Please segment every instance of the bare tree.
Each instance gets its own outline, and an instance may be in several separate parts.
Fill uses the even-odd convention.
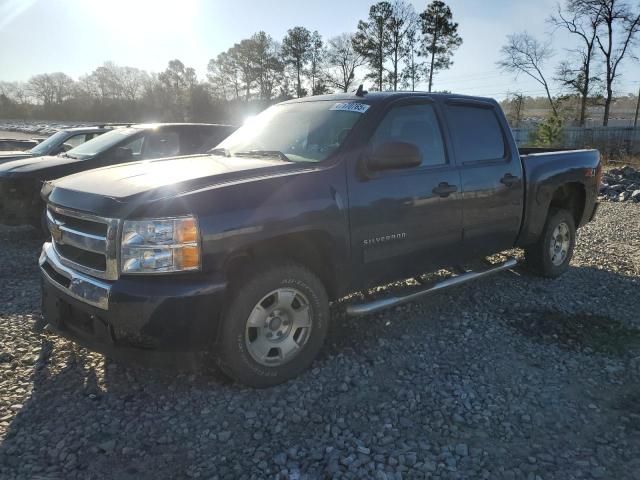
[[[607,126],[609,120],[611,103],[613,98],[613,84],[620,75],[619,66],[630,50],[640,27],[640,13],[631,9],[624,0],[584,0],[584,5],[591,16],[600,15],[602,26],[597,32],[596,41],[599,49],[604,59],[606,93],[603,126]]]
[[[575,49],[569,51],[577,57],[578,65],[569,61],[564,61],[558,66],[556,78],[566,87],[580,95],[580,104],[579,125],[584,127],[587,102],[591,92],[598,81],[598,77],[592,75],[591,66],[596,46],[596,37],[602,21],[602,8],[592,8],[583,0],[566,0],[564,8],[558,3],[556,14],[550,17],[548,21],[557,28],[562,28],[579,38],[580,45]]]
[[[45,108],[53,104],[55,100],[56,90],[55,85],[50,74],[39,74],[30,78],[28,82],[28,88],[34,98],[45,106]]]
[[[509,107],[509,111],[507,115],[509,121],[514,128],[519,128],[521,122],[522,116],[524,109],[524,95],[519,92],[511,94],[508,94],[506,102]]]
[[[551,95],[548,83],[543,73],[544,63],[552,56],[553,52],[548,43],[543,44],[526,32],[506,36],[508,41],[501,49],[502,58],[497,63],[498,67],[507,72],[515,73],[516,77],[520,74],[524,74],[530,77],[543,86],[545,90],[547,98],[552,109],[554,116],[557,116],[557,111],[555,103]]]
[[[354,35],[349,33],[344,33],[336,37],[330,39],[326,56],[326,63],[325,78],[327,83],[343,92],[348,92],[355,80],[355,72],[358,67],[364,65],[366,60],[354,47],[353,43]]]
[[[120,90],[122,97],[130,103],[133,103],[141,97],[145,83],[148,81],[149,77],[148,73],[137,68],[125,66],[123,67],[117,67],[116,72],[118,89]]]

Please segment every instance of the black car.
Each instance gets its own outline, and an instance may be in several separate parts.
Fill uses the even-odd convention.
[[[234,131],[235,127],[225,125],[177,123],[173,124],[138,124],[114,129],[57,156],[44,156],[11,161],[0,165],[0,223],[7,225],[30,224],[38,228],[44,227],[44,204],[40,197],[40,190],[44,181],[55,179],[86,170],[138,160],[202,153],[214,146]]]
[[[323,343],[330,320],[329,302],[358,291],[346,308],[347,315],[370,314],[452,286],[515,267],[517,259],[490,260],[495,253],[522,246],[528,267],[541,276],[555,278],[569,268],[578,229],[594,217],[602,170],[597,150],[531,152],[518,149],[498,102],[486,98],[414,92],[361,93],[302,98],[273,106],[247,123],[206,155],[131,163],[74,175],[43,185],[52,240],[44,244],[41,259],[44,319],[55,329],[89,347],[113,355],[129,351],[149,358],[153,352],[211,351],[222,370],[241,383],[261,387],[277,384],[299,374],[312,363]],[[414,276],[416,288],[373,297],[368,289]],[[424,274],[446,268],[453,274],[445,279],[426,278]],[[470,261],[484,259],[490,264],[468,270]]]
[[[70,128],[58,131],[31,148],[23,151],[6,151],[0,152],[0,164],[14,160],[34,157],[58,155],[76,147],[98,136],[115,128],[117,124],[105,124],[100,125]]]

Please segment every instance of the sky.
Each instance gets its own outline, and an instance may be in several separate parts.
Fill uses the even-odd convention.
[[[366,18],[371,0],[139,0],[0,0],[0,80],[10,81],[25,80],[37,73],[61,71],[77,79],[107,61],[157,72],[164,70],[169,60],[176,58],[195,68],[200,78],[204,79],[208,61],[237,42],[262,29],[279,41],[289,28],[299,25],[318,31],[326,39],[344,32],[355,31],[358,20]],[[555,10],[556,0],[447,0],[464,42],[454,56],[454,64],[450,70],[437,74],[433,89],[502,98],[509,92],[520,91],[533,96],[544,94],[542,87],[530,79],[500,72],[495,65],[508,34],[526,30],[540,39],[551,41],[556,54],[545,71],[551,77],[556,64],[567,56],[566,49],[573,47],[571,36],[561,31],[554,31],[545,20]],[[640,62],[630,58],[622,66],[623,75],[616,86],[616,94],[637,92],[640,82]],[[411,1],[417,11],[424,11],[428,0]],[[553,93],[560,93],[555,86]]]

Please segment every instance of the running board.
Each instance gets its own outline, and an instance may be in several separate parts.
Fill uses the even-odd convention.
[[[422,290],[403,296],[394,296],[359,304],[351,304],[346,307],[346,314],[350,316],[357,316],[369,314],[385,309],[409,302],[426,295],[478,279],[506,270],[513,268],[518,264],[517,260],[512,258],[502,263],[497,264],[491,268],[478,272],[469,272],[449,278],[437,283],[429,288]]]

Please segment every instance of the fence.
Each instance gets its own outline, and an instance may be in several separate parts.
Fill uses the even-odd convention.
[[[565,127],[563,130],[563,139],[558,146],[566,148],[597,148],[603,153],[609,155],[640,154],[640,127]],[[513,128],[513,133],[517,143],[520,146],[531,145],[531,136],[536,129],[535,127]]]

